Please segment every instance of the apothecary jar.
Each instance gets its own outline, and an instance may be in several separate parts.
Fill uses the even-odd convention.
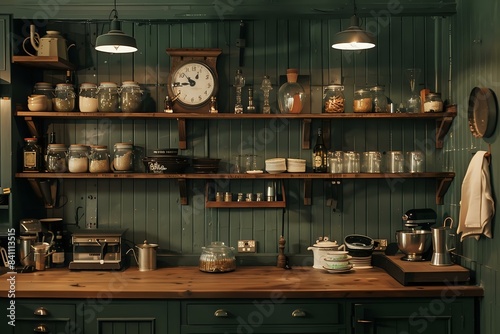
[[[107,146],[91,146],[91,149],[89,157],[89,173],[105,173],[110,171],[109,156],[109,152]]]
[[[136,112],[140,110],[142,99],[142,92],[140,88],[139,84],[133,81],[123,81],[120,90],[120,108],[122,112]]]
[[[89,147],[85,145],[81,144],[73,144],[69,146],[68,155],[68,171],[71,173],[83,173],[88,172],[89,161],[88,160],[89,151]]]
[[[83,83],[80,85],[79,96],[79,108],[80,112],[98,112],[97,84],[89,83]]]
[[[99,87],[97,91],[98,103],[98,111],[103,112],[114,112],[119,110],[119,98],[118,87],[116,83],[110,82],[101,82]]]
[[[345,100],[343,91],[344,87],[341,85],[329,85],[324,88],[323,97],[323,111],[326,113],[343,113],[345,106]]]
[[[112,167],[114,171],[123,172],[133,171],[133,145],[130,143],[117,143],[114,145],[113,160]]]
[[[75,101],[76,95],[74,91],[73,85],[65,83],[61,83],[56,85],[55,93],[55,97],[53,100],[53,108],[55,111],[64,112],[73,111],[75,106]]]

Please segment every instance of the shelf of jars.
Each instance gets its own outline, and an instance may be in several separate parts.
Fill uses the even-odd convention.
[[[224,208],[228,209],[233,208],[286,208],[286,196],[283,182],[280,187],[281,191],[276,197],[271,197],[270,201],[263,192],[256,194],[245,194],[243,193],[235,194],[224,192],[216,192],[215,185],[207,181],[205,195],[205,208]]]
[[[311,129],[311,119],[319,119],[326,121],[341,119],[384,119],[435,120],[436,124],[436,148],[442,148],[444,139],[450,128],[453,121],[457,114],[456,109],[454,111],[435,113],[313,113],[307,114],[303,113],[293,114],[245,114],[223,113],[179,113],[145,112],[128,113],[116,112],[53,112],[47,111],[43,112],[21,111],[16,111],[16,116],[24,118],[28,126],[31,135],[39,137],[40,135],[34,119],[41,118],[90,119],[104,118],[113,119],[174,119],[178,121],[179,149],[187,149],[186,120],[192,119],[213,120],[264,119],[295,119],[302,120],[302,149],[311,149],[310,137]],[[329,132],[324,132],[325,141],[328,141]]]
[[[60,57],[54,56],[12,56],[12,62],[15,63],[20,64],[24,66],[34,67],[43,69],[54,70],[74,70],[75,68],[74,64]]]

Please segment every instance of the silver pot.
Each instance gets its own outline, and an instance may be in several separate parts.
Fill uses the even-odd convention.
[[[21,235],[17,240],[18,246],[19,258],[19,262],[24,266],[35,266],[34,253],[32,247],[36,243],[38,239],[36,235]]]
[[[149,244],[145,239],[143,244],[134,246],[138,249],[138,257],[133,249],[126,252],[132,251],[139,268],[139,271],[149,271],[156,270],[157,266],[157,252],[158,244]]]
[[[413,261],[420,261],[425,260],[422,256],[430,249],[432,240],[431,235],[431,231],[425,230],[398,230],[396,233],[396,238],[399,250],[407,255],[402,260]]]

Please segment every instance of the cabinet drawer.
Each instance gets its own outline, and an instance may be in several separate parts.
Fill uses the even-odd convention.
[[[75,304],[64,304],[48,303],[44,301],[34,302],[19,302],[19,300],[16,304],[16,316],[21,318],[28,319],[49,319],[68,318],[72,319],[75,318],[76,312],[76,308]]]
[[[268,300],[255,300],[244,303],[211,303],[195,302],[197,303],[186,302],[183,309],[185,313],[184,322],[188,325],[231,325],[245,323],[258,323],[261,325],[305,325],[310,324],[321,325],[335,325],[341,322],[343,309],[342,305],[338,303],[316,302],[297,302],[273,303]]]

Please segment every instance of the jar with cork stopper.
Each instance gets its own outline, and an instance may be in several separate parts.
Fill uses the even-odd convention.
[[[278,102],[279,108],[281,113],[299,113],[302,111],[304,102],[306,97],[305,92],[302,86],[297,82],[298,78],[298,69],[287,69],[287,82],[283,84],[280,88],[278,92]]]

